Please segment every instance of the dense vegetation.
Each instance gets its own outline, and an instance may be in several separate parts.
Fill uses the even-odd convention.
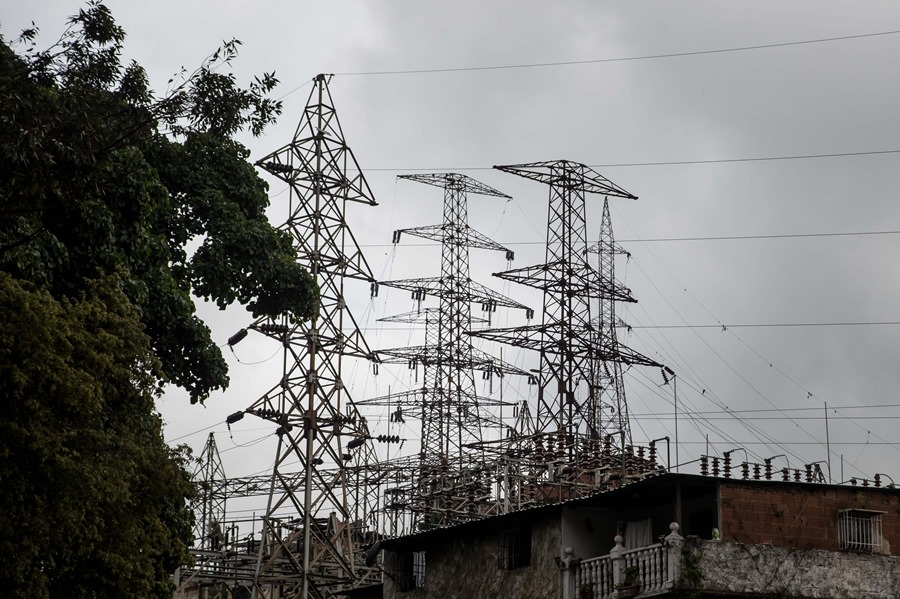
[[[267,97],[278,81],[267,73],[242,89],[226,67],[236,56],[239,41],[228,42],[193,72],[174,78],[165,97],[153,98],[145,71],[136,63],[121,64],[124,33],[105,6],[95,1],[70,19],[68,29],[52,47],[36,49],[37,30],[27,30],[12,42],[0,36],[0,306],[0,584],[6,596],[125,597],[169,596],[169,575],[187,556],[192,521],[186,450],[166,447],[154,402],[166,382],[182,387],[196,403],[228,385],[227,366],[206,325],[196,316],[193,295],[227,306],[237,301],[256,315],[288,314],[295,319],[307,319],[316,307],[317,291],[312,277],[295,262],[290,238],[266,221],[267,187],[247,161],[248,151],[233,139],[243,129],[258,135],[280,112],[280,104]]]

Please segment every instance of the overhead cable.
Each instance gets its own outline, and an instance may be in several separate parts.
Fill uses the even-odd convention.
[[[785,42],[694,51],[678,52],[621,57],[604,58],[580,60],[525,63],[456,67],[362,71],[334,73],[339,76],[371,76],[428,74],[540,68],[583,65],[663,59],[731,53],[767,49],[834,42],[899,34],[900,30],[885,31],[861,34]]]

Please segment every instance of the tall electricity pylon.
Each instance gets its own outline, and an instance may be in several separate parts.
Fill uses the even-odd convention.
[[[194,502],[194,511],[196,518],[194,527],[195,549],[217,551],[224,541],[227,492],[228,488],[223,466],[215,440],[214,433],[210,433],[192,476],[197,492]]]
[[[500,427],[501,423],[486,407],[495,401],[476,393],[474,371],[479,370],[486,376],[527,373],[474,348],[467,334],[473,326],[471,303],[479,303],[488,317],[497,307],[520,308],[532,313],[527,307],[472,281],[469,270],[469,247],[504,252],[508,261],[514,257],[512,252],[468,226],[467,198],[469,193],[509,199],[507,195],[464,175],[447,173],[441,174],[405,175],[399,177],[444,189],[442,224],[394,231],[394,244],[405,234],[440,242],[442,250],[441,277],[387,281],[380,285],[409,290],[420,304],[427,294],[439,298],[439,309],[391,317],[391,321],[414,322],[424,316],[427,342],[422,346],[380,350],[379,355],[383,363],[405,363],[413,367],[423,366],[423,388],[386,398],[398,406],[411,399],[421,418],[421,447],[412,504],[419,527],[446,525],[483,514],[488,501],[475,505],[476,499],[484,496],[482,480],[487,478],[483,456],[478,446],[485,438],[485,427]],[[485,493],[490,496],[490,482]]]
[[[600,351],[593,357],[592,370],[591,404],[589,411],[589,430],[595,430],[602,439],[611,436],[618,439],[621,448],[632,444],[632,438],[622,369],[623,361],[609,358],[618,355],[621,347],[617,335],[617,327],[626,326],[616,315],[616,300],[602,295],[598,299],[599,315],[594,321],[594,344]],[[609,208],[609,199],[605,198],[598,242],[588,249],[588,253],[596,253],[598,257],[598,271],[601,280],[615,281],[615,257],[621,255],[631,256],[619,244],[615,242]]]
[[[597,395],[593,389],[597,364],[612,363],[655,366],[659,364],[622,345],[601,343],[591,316],[592,300],[635,302],[629,290],[616,282],[610,272],[598,272],[588,262],[585,195],[589,193],[631,199],[637,198],[585,165],[568,161],[556,161],[494,167],[500,170],[549,185],[546,263],[494,274],[501,278],[543,290],[543,317],[541,325],[477,331],[474,336],[536,350],[540,353],[539,382],[535,432],[554,436],[561,451],[570,460],[576,459],[582,445],[577,442],[579,437],[600,438]]]
[[[317,279],[320,295],[318,311],[308,322],[294,323],[287,317],[259,320],[250,327],[283,344],[283,376],[277,385],[244,411],[277,424],[277,446],[270,493],[263,524],[263,537],[257,560],[254,595],[270,597],[326,597],[333,590],[352,586],[374,573],[363,565],[361,545],[374,541],[377,493],[368,491],[367,468],[376,459],[367,425],[350,400],[343,377],[344,357],[375,359],[345,301],[345,282],[349,279],[374,283],[374,277],[346,221],[344,211],[348,203],[377,204],[341,129],[324,74],[317,77],[292,142],[258,161],[259,166],[289,185],[289,216],[282,228],[292,236],[298,260]],[[243,414],[230,416],[230,424]]]

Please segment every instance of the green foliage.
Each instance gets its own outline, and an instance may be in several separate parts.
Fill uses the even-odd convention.
[[[136,62],[124,67],[119,60],[124,34],[103,4],[93,3],[70,20],[70,27],[52,48],[39,52],[29,45],[20,56],[0,38],[0,104],[5,108],[0,124],[0,269],[31,282],[61,298],[79,293],[84,281],[115,272],[122,274],[124,291],[137,308],[161,362],[158,376],[188,390],[192,401],[204,401],[211,391],[228,386],[226,364],[207,327],[196,316],[192,293],[214,302],[221,308],[236,302],[246,305],[255,316],[288,314],[299,321],[311,317],[319,299],[314,279],[295,261],[289,236],[271,226],[266,219],[267,186],[247,161],[248,151],[229,136],[245,127],[258,134],[280,111],[280,104],[264,96],[278,82],[270,73],[253,81],[248,89],[239,89],[232,75],[218,72],[235,57],[239,41],[228,42],[163,98],[153,102],[144,71]],[[23,33],[20,44],[33,44],[34,30]],[[185,249],[200,241],[200,248],[190,256]]]
[[[172,597],[167,576],[189,557],[186,550],[191,540],[192,515],[186,505],[193,489],[184,467],[187,456],[184,448],[172,450],[163,442],[160,417],[154,412],[155,379],[148,372],[156,360],[132,306],[120,289],[120,281],[114,276],[90,283],[79,299],[58,301],[48,293],[0,272],[0,312],[11,317],[0,319],[0,446],[0,585],[8,597]]]
[[[51,48],[36,49],[37,28],[27,30],[12,44],[0,37],[0,318],[0,583],[5,597],[171,597],[170,575],[188,556],[193,516],[187,507],[192,488],[185,468],[189,453],[165,446],[154,401],[167,381],[186,389],[193,403],[228,385],[226,362],[204,323],[196,316],[193,295],[205,298],[223,307],[240,302],[256,316],[283,315],[299,320],[311,317],[319,299],[314,279],[296,263],[290,238],[266,221],[267,187],[247,162],[248,151],[231,137],[244,128],[258,135],[282,110],[268,95],[278,81],[269,73],[242,89],[224,69],[235,58],[239,41],[227,42],[194,72],[180,74],[164,98],[154,99],[145,71],[136,63],[123,65],[120,58],[125,35],[105,6],[94,1],[69,20],[69,27]]]
[[[693,549],[686,547],[682,553],[682,558],[681,569],[679,575],[679,579],[676,585],[678,589],[678,596],[684,599],[700,599],[702,596],[702,585],[704,578],[700,565],[702,554],[699,549]]]
[[[633,565],[627,567],[622,571],[623,577],[623,586],[628,587],[638,585],[640,582],[640,571],[638,567]]]

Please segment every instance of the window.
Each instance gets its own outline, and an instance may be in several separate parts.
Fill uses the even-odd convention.
[[[500,540],[499,555],[499,568],[509,570],[529,566],[531,561],[531,530],[529,526],[525,525],[502,533]]]
[[[838,511],[839,546],[840,550],[846,550],[862,552],[881,553],[883,549],[882,522],[882,512],[853,509],[847,509]]]
[[[415,589],[424,587],[425,577],[425,551],[417,551],[415,552],[398,552],[393,554],[392,573],[392,578],[396,587],[399,592],[407,592]]]

